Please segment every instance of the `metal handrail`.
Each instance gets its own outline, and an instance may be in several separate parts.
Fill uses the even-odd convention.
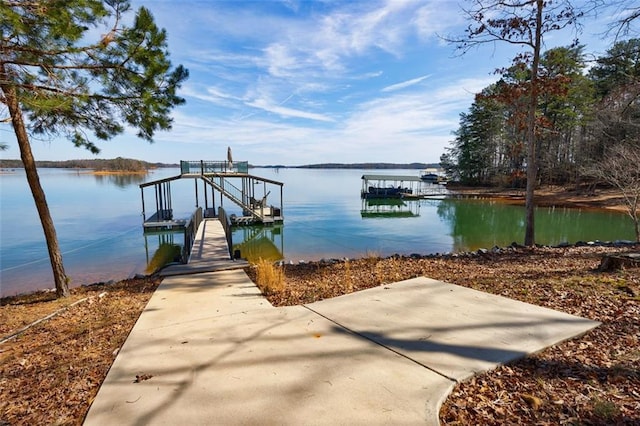
[[[264,220],[263,209],[261,209],[259,213],[253,209],[243,191],[235,186],[222,176],[216,174],[212,176],[207,177],[203,176],[200,178],[202,179],[210,184],[217,190],[224,194],[228,198],[256,218],[260,220]],[[219,180],[219,182],[215,182],[214,178]]]

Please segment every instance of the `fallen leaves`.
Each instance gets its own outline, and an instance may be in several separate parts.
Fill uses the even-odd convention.
[[[136,375],[136,377],[133,383],[140,383],[147,380],[151,379],[153,376],[154,375],[146,374],[139,374],[141,375]]]
[[[72,290],[71,300],[52,301],[42,294],[4,300],[0,309],[3,319],[8,318],[10,327],[21,327],[65,306],[64,310],[51,318],[32,327],[0,346],[0,424],[81,424],[86,413],[117,353],[158,283],[157,279],[125,280],[114,285],[87,287]],[[1,331],[9,335],[13,331],[4,323]],[[72,301],[88,298],[86,302],[71,306]]]

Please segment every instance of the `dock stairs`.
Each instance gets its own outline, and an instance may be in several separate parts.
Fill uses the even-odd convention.
[[[264,209],[258,209],[258,204],[253,197],[247,197],[245,193],[234,185],[227,179],[223,176],[218,174],[213,174],[208,176],[201,176],[201,179],[213,188],[221,193],[225,197],[232,202],[242,208],[245,215],[241,217],[236,217],[234,221],[238,224],[250,224],[257,221],[263,223],[265,222]]]

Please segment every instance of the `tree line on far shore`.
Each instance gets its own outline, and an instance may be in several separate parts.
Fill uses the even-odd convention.
[[[164,167],[179,167],[175,164],[153,163],[140,160],[118,157],[114,159],[82,159],[59,161],[37,161],[36,164],[38,168],[58,168],[81,169],[92,169],[96,171],[138,172],[142,172],[152,169]],[[24,166],[21,160],[2,159],[0,162],[0,168],[23,168]]]

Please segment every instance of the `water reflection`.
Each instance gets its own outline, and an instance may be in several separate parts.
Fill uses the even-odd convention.
[[[102,185],[114,185],[120,188],[125,188],[134,185],[138,185],[146,181],[148,174],[146,173],[141,173],[123,174],[119,173],[113,174],[104,174],[94,173],[93,175],[98,183]]]
[[[233,229],[233,241],[242,241],[233,245],[233,252],[239,251],[242,258],[254,263],[261,259],[272,262],[283,259],[284,247],[283,224],[275,224],[271,226],[244,226]]]
[[[166,261],[170,262],[174,261],[178,262],[182,261],[184,248],[184,239],[185,241],[184,231],[161,230],[159,231],[146,231],[142,234],[144,235],[146,259],[146,272],[157,269]]]
[[[521,207],[503,204],[493,201],[467,200],[456,200],[446,199],[441,201],[437,209],[438,215],[449,225],[453,242],[453,251],[459,251],[474,250],[481,247],[496,246],[505,246],[514,241],[522,241],[524,233],[524,225]]]
[[[254,174],[284,182],[284,207],[285,225],[254,229],[247,227],[234,229],[233,240],[244,257],[261,256],[268,259],[317,260],[324,258],[360,257],[372,251],[382,255],[463,251],[524,241],[524,208],[484,200],[403,200],[397,205],[362,204],[360,196],[363,175],[372,171],[348,170],[284,169],[255,169]],[[45,168],[40,171],[62,250],[66,269],[73,286],[121,278],[144,272],[147,265],[162,244],[184,245],[183,231],[159,235],[143,235],[139,184],[148,179],[141,175],[93,175],[86,170],[78,171]],[[0,206],[0,296],[54,286],[42,229],[23,170],[0,175],[2,198]],[[631,221],[624,213],[541,208],[536,211],[536,241],[542,244],[557,244],[564,241],[633,239],[634,235]],[[172,206],[175,217],[187,219],[202,202],[202,191],[195,195],[193,180],[172,181]],[[158,169],[150,172],[153,180],[179,175],[179,169]],[[415,174],[415,171],[392,170],[383,172],[399,175]],[[386,219],[375,220],[365,217],[370,212],[376,214]]]
[[[450,227],[450,234],[453,240],[453,251],[464,251],[495,246],[503,247],[514,242],[522,242],[524,238],[525,226],[523,207],[505,204],[498,201],[482,200],[469,200],[443,199],[438,206],[437,215]],[[565,242],[574,243],[578,241],[599,240],[614,240],[624,238],[629,232],[629,222],[623,214],[616,212],[588,211],[566,208],[542,207],[535,210],[535,229],[536,241],[549,245],[555,245]],[[607,226],[603,227],[604,222]]]
[[[363,219],[372,218],[390,218],[413,217],[418,217],[420,214],[420,204],[419,200],[406,200],[398,198],[362,198],[362,205],[360,214]]]

